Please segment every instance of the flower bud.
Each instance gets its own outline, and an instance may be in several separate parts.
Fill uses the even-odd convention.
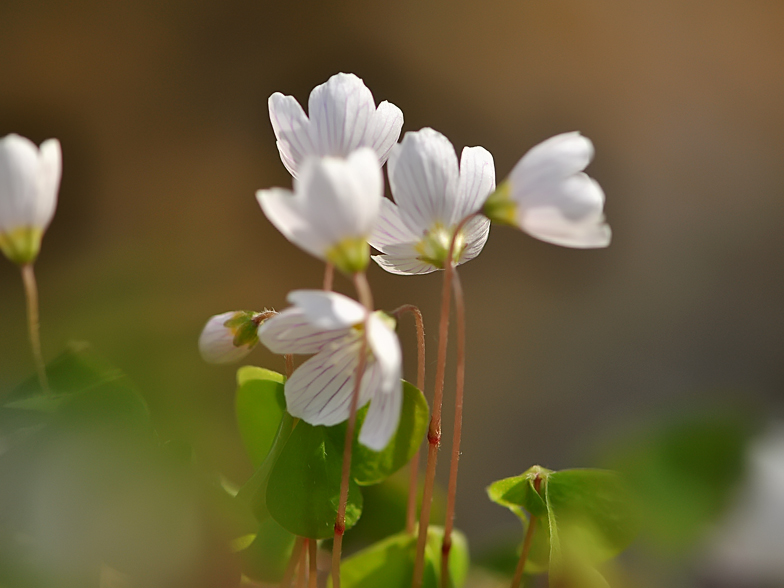
[[[39,148],[29,140],[16,134],[9,134],[0,140],[0,250],[12,261],[20,265],[34,262],[38,254],[42,237],[54,214],[61,175],[61,152],[59,143],[55,138],[44,141]]]
[[[266,318],[263,313],[248,311],[231,311],[211,317],[207,322],[199,338],[199,349],[202,357],[207,363],[222,364],[233,363],[248,355],[258,342],[257,330],[260,323]]]

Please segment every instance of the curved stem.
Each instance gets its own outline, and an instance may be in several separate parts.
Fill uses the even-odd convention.
[[[371,290],[364,273],[356,273],[354,277],[354,283],[360,301],[366,309],[365,324],[362,334],[359,359],[352,396],[344,446],[338,511],[335,524],[332,558],[332,572],[333,588],[340,588],[340,565],[343,535],[345,531],[345,515],[348,497],[351,461],[357,409],[361,384],[366,364],[368,343],[367,336],[368,327],[367,323],[373,308],[373,302]]]
[[[286,375],[287,379],[291,377],[293,373],[294,369],[294,358],[293,354],[284,354],[285,363],[285,367]]]
[[[415,319],[417,334],[417,386],[420,391],[424,393],[425,381],[425,338],[423,316],[419,308],[413,305],[403,305],[392,313],[398,317],[407,312],[412,314]],[[410,462],[410,470],[409,487],[406,520],[406,530],[409,534],[414,532],[416,521],[416,504],[418,480],[418,468],[421,449],[418,449],[414,455]]]
[[[334,265],[330,262],[326,262],[325,271],[323,281],[323,290],[328,291],[332,291],[333,287],[334,273]]]
[[[456,365],[455,400],[455,409],[453,439],[447,497],[446,514],[442,547],[442,573],[441,578],[443,588],[449,588],[449,575],[448,562],[452,543],[451,534],[453,528],[457,483],[458,464],[460,453],[465,373],[465,310],[464,297],[461,282],[456,268],[453,274],[453,290],[455,299],[457,352]]]
[[[304,543],[304,537],[297,537],[285,572],[280,584],[280,588],[290,588],[294,573],[300,558],[300,554],[302,551]]]
[[[29,335],[32,351],[40,385],[44,393],[50,393],[44,360],[41,352],[40,333],[38,292],[36,280],[32,263],[28,263],[21,266],[22,277],[26,296],[27,306],[27,312]]]

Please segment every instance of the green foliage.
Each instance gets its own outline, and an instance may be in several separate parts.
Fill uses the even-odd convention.
[[[522,519],[525,528],[529,524],[536,524],[526,567],[528,574],[549,570],[552,577],[573,573],[578,568],[582,577],[595,579],[599,573],[592,569],[595,564],[614,557],[629,545],[638,532],[638,517],[632,494],[617,473],[605,470],[578,469],[556,472],[535,466],[522,475],[494,482],[488,489],[489,499],[510,509]],[[532,519],[528,521],[523,509],[531,513]]]
[[[266,494],[266,505],[271,515],[283,527],[296,535],[316,539],[332,537],[338,509],[343,453],[343,443],[335,439],[334,432],[323,426],[312,426],[300,420],[294,428],[270,473]],[[350,528],[359,518],[362,508],[362,495],[355,481],[350,478],[345,520],[346,528]]]
[[[283,576],[294,547],[296,537],[287,531],[272,518],[268,518],[260,523],[257,533],[242,538],[247,544],[238,543],[241,566],[244,575],[254,580],[267,583],[278,583]]]
[[[347,588],[410,588],[416,553],[416,535],[403,532],[392,536],[363,550],[344,560],[341,565],[341,585]],[[431,526],[428,530],[423,588],[437,588],[440,584],[441,545],[443,540],[443,528]],[[452,586],[459,588],[464,585],[470,564],[467,542],[463,534],[453,530],[449,566]]]
[[[733,489],[743,476],[745,450],[753,428],[747,415],[742,410],[729,413],[687,414],[641,431],[628,438],[615,443],[606,460],[608,465],[624,474],[638,498],[646,538],[660,549],[673,555],[686,553],[704,532],[707,526],[722,512]]]
[[[277,372],[251,366],[244,366],[237,371],[238,388],[235,397],[235,411],[240,434],[254,467],[258,468],[268,454],[285,411],[284,387],[285,377]]]

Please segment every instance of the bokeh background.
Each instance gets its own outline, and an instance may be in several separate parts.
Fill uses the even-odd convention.
[[[710,407],[729,398],[757,407],[771,418],[782,416],[784,380],[784,140],[784,4],[765,0],[575,0],[340,2],[1,0],[0,16],[0,136],[13,131],[36,141],[58,137],[65,153],[60,202],[38,262],[44,354],[53,358],[69,340],[88,340],[104,357],[123,368],[144,393],[161,438],[189,442],[202,462],[241,483],[251,472],[233,420],[234,369],[203,364],[195,340],[209,315],[237,308],[283,307],[288,290],[320,285],[322,266],[281,237],[260,212],[253,193],[260,188],[291,185],[279,159],[267,111],[267,96],[278,90],[306,102],[310,89],[341,70],[363,77],[377,101],[389,100],[404,110],[404,132],[430,126],[446,134],[457,148],[481,144],[493,153],[500,180],[528,148],[556,133],[578,130],[595,141],[597,155],[589,170],[607,193],[606,212],[615,237],[607,250],[577,251],[544,244],[514,230],[495,227],[482,255],[462,270],[468,305],[468,373],[457,524],[479,543],[502,527],[517,528],[512,516],[485,499],[484,488],[492,480],[520,473],[535,463],[554,468],[588,465],[588,447],[631,423],[688,406]],[[14,265],[0,263],[0,388],[11,387],[34,370],[27,344],[22,287]],[[404,278],[370,269],[378,307],[417,303],[425,312],[432,377],[440,275]],[[414,378],[413,327],[402,325],[409,378]],[[259,348],[250,361],[281,370],[281,360]],[[350,294],[350,283],[339,277],[336,287]]]

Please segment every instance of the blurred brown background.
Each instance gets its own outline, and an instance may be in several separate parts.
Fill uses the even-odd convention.
[[[37,265],[41,293],[43,352],[51,358],[71,339],[86,340],[130,374],[146,397],[163,438],[190,441],[201,460],[241,483],[251,471],[233,421],[234,369],[202,364],[195,342],[208,316],[236,308],[283,307],[288,290],[320,285],[322,265],[286,242],[266,220],[253,197],[257,188],[291,185],[277,152],[265,102],[277,90],[306,102],[309,90],[340,70],[362,76],[378,101],[389,100],[404,110],[404,132],[432,125],[457,146],[483,145],[494,154],[500,180],[529,147],[556,133],[578,129],[594,141],[598,154],[589,171],[603,185],[615,241],[607,251],[576,251],[549,246],[510,229],[494,228],[483,255],[462,270],[469,308],[469,356],[465,423],[457,525],[479,539],[498,523],[516,527],[510,515],[484,498],[484,487],[494,479],[520,473],[535,462],[553,468],[585,465],[585,448],[625,422],[690,403],[708,406],[729,393],[781,416],[784,379],[784,140],[784,3],[766,0],[629,0],[321,2],[1,0],[0,16],[0,135],[15,131],[38,142],[56,136],[63,145],[64,167],[60,203]],[[33,370],[26,339],[22,290],[15,266],[0,263],[0,387],[12,386]],[[399,278],[372,267],[370,276],[380,308],[414,302],[426,312],[432,377],[440,275]],[[402,328],[409,377],[414,378],[413,327]],[[252,362],[282,370],[282,361],[259,349]]]

